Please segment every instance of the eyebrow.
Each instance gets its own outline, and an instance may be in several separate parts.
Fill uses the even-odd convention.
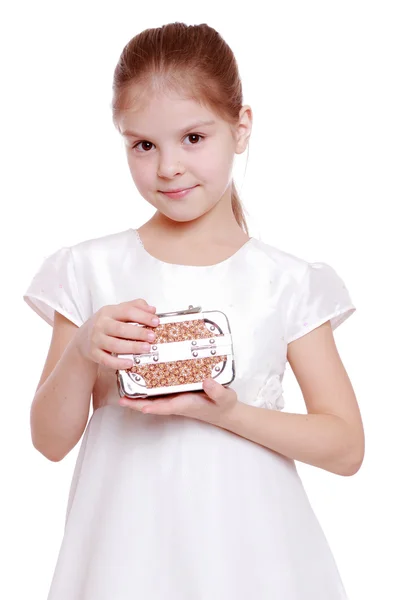
[[[215,125],[216,122],[214,120],[210,120],[206,121],[202,120],[204,121],[199,121],[189,126],[182,129],[177,133],[182,134],[190,130],[202,127],[208,126]],[[133,137],[146,138],[146,136],[133,132],[134,131],[124,130],[126,131],[122,131],[122,135],[125,136]]]

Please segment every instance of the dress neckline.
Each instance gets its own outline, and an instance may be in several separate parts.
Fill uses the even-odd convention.
[[[140,247],[143,253],[149,258],[153,261],[160,264],[175,268],[190,269],[197,269],[201,270],[220,267],[229,263],[235,258],[242,254],[250,247],[253,242],[255,238],[251,237],[237,250],[230,256],[222,261],[214,264],[208,265],[186,265],[174,263],[170,263],[162,260],[155,257],[146,250],[143,243],[138,230],[136,229],[130,229],[131,232],[133,232]]]

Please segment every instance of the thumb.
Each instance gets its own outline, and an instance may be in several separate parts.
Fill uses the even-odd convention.
[[[214,379],[208,378],[203,381],[203,388],[206,394],[213,400],[217,402],[221,402],[228,396],[230,392],[229,388],[226,388],[214,380]]]

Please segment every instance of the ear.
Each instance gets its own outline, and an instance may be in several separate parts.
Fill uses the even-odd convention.
[[[240,111],[238,122],[236,130],[236,141],[235,154],[242,154],[246,150],[251,134],[252,129],[253,115],[251,107],[248,105],[243,105]]]

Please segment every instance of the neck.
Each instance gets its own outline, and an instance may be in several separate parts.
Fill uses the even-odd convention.
[[[235,246],[240,245],[249,239],[248,235],[245,233],[236,220],[232,208],[231,196],[223,197],[214,208],[195,220],[184,222],[175,221],[167,217],[158,211],[141,227],[141,231],[155,236],[161,233],[165,240],[170,238],[171,242],[184,242],[190,239],[191,243],[209,241],[218,244],[236,247]]]

